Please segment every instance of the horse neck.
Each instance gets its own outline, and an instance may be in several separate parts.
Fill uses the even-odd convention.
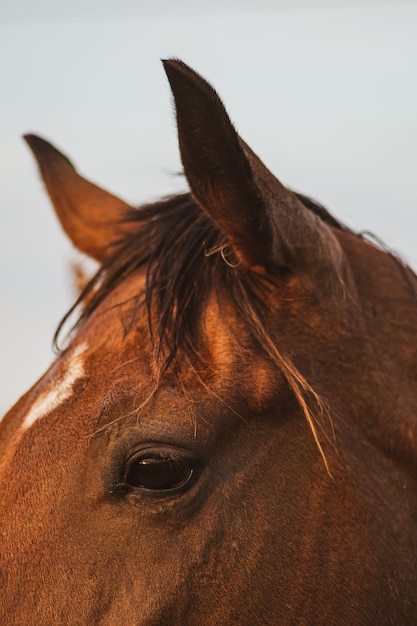
[[[417,465],[417,279],[413,272],[397,258],[362,240],[347,233],[339,232],[338,237],[348,259],[356,291],[355,300],[362,312],[362,328],[357,354],[366,353],[366,359],[357,366],[362,369],[363,386],[368,388],[367,394],[371,410],[368,417],[363,410],[359,419],[377,446],[385,448],[387,453],[415,470]]]

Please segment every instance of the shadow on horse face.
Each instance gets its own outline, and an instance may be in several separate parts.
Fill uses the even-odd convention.
[[[283,186],[236,133],[216,92],[198,75],[180,61],[166,61],[165,67],[175,100],[181,156],[190,192],[135,209],[80,176],[65,156],[43,139],[27,136],[60,222],[76,247],[101,263],[99,270],[83,290],[76,305],[80,315],[69,342],[45,376],[9,412],[1,424],[1,622],[7,624],[205,624],[413,624],[417,623],[416,398],[416,279],[408,267],[342,226],[323,207]]]

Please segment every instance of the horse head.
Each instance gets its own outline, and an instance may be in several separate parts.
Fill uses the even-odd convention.
[[[224,624],[348,624],[409,625],[417,623],[416,384],[416,280],[412,271],[394,257],[347,229],[316,203],[285,188],[238,135],[214,89],[180,60],[164,63],[175,101],[181,157],[190,192],[135,209],[82,177],[67,158],[43,138],[26,136],[63,229],[77,248],[101,264],[75,304],[80,313],[68,343],[50,369],[5,417],[0,426],[1,610],[3,624],[213,625]]]

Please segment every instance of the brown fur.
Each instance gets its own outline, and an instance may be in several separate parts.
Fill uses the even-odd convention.
[[[165,63],[176,103],[181,153],[191,193],[131,211],[120,221],[120,204],[112,195],[108,202],[118,218],[107,215],[96,239],[89,210],[97,189],[66,166],[54,180],[55,164],[69,162],[35,137],[30,138],[58,214],[75,245],[102,261],[101,268],[80,296],[81,315],[69,343],[50,370],[17,404],[0,425],[0,622],[11,626],[55,624],[146,625],[344,625],[413,626],[417,621],[417,512],[416,497],[417,432],[416,403],[417,354],[416,277],[393,257],[345,229],[320,206],[284,188],[236,134],[217,95],[204,80],[179,61]],[[72,351],[85,343],[84,374],[75,381],[72,395],[26,430],[21,426],[39,396],[55,388],[71,368]],[[137,460],[166,461],[187,477],[171,489],[133,480]],[[80,201],[79,188],[86,190],[88,202]]]

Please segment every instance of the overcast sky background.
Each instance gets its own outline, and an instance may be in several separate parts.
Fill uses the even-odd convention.
[[[417,2],[311,0],[199,1],[83,0],[0,0],[0,292],[1,296],[0,353],[0,414],[8,408],[42,373],[53,358],[51,342],[55,327],[74,299],[70,264],[77,256],[60,231],[30,155],[20,136],[31,131],[49,138],[69,156],[83,174],[135,204],[186,188],[184,182],[174,175],[180,167],[170,92],[159,58],[178,56],[204,75],[218,89],[239,132],[283,182],[321,201],[339,218],[358,230],[370,229],[417,267],[416,235],[417,211]]]

